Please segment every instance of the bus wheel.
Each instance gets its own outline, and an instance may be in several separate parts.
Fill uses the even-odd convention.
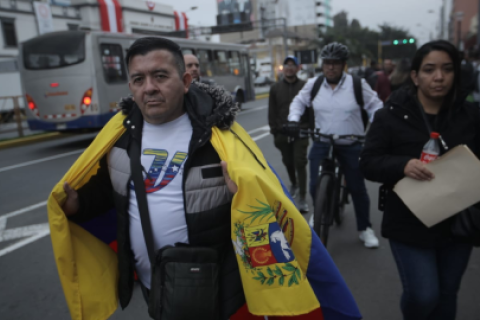
[[[245,100],[244,101],[244,96],[243,91],[239,90],[236,95],[235,100],[235,101],[238,105],[239,110],[242,110],[242,105]]]

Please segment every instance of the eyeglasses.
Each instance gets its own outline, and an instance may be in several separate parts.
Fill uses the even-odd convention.
[[[294,69],[298,67],[294,64],[284,64],[284,69],[290,68],[288,69]]]
[[[341,60],[324,60],[323,63],[325,66],[339,66],[343,64],[343,61]]]

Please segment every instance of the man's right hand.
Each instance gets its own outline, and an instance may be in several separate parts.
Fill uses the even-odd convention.
[[[404,171],[405,175],[411,178],[422,181],[429,181],[435,178],[434,174],[429,170],[425,167],[425,166],[420,160],[416,159],[411,159],[407,164],[404,169]]]
[[[300,133],[300,129],[299,122],[295,122],[291,121],[284,125],[283,124],[283,129],[282,131],[288,136],[294,138],[298,138]]]
[[[78,195],[77,191],[70,187],[68,183],[64,182],[63,188],[67,196],[66,200],[62,207],[62,208],[64,212],[67,216],[73,215],[77,213],[79,209],[79,204]]]

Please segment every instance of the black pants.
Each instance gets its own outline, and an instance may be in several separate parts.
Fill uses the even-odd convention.
[[[308,161],[307,157],[307,153],[309,142],[308,138],[295,139],[294,141],[289,141],[288,136],[281,134],[275,134],[274,139],[275,148],[279,149],[282,155],[282,161],[286,168],[292,185],[298,185],[300,197],[305,197],[307,188],[307,165]]]

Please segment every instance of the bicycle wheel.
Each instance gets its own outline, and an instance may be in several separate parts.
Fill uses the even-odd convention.
[[[332,176],[328,174],[321,174],[318,180],[317,185],[314,203],[314,230],[320,238],[325,247],[327,246],[329,231],[330,226],[332,225],[333,215],[333,208],[332,203],[334,187],[334,180]]]

